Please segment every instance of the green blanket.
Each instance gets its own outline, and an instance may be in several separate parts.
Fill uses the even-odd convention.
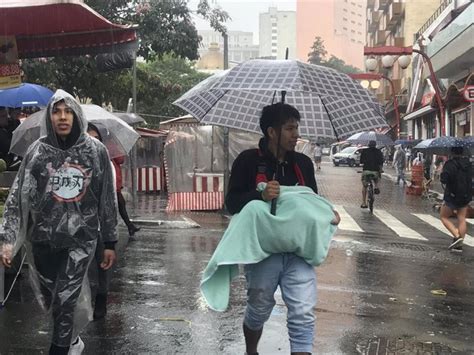
[[[322,263],[327,255],[331,238],[337,227],[329,223],[334,219],[333,207],[328,201],[313,192],[309,187],[299,186],[282,186],[280,190],[280,196],[277,200],[277,207],[276,216],[270,215],[270,203],[256,200],[250,202],[242,209],[240,213],[233,216],[228,227],[202,275],[201,291],[210,308],[219,311],[223,311],[227,308],[229,300],[230,284],[233,278],[238,275],[238,264],[250,264],[257,263],[275,253],[292,252],[303,258],[310,264],[316,266]]]

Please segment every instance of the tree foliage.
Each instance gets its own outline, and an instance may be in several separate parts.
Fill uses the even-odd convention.
[[[112,22],[138,24],[139,53],[148,63],[137,63],[137,106],[139,112],[167,116],[181,115],[185,112],[170,104],[178,97],[207,76],[197,72],[192,67],[191,60],[197,59],[200,39],[191,17],[191,13],[185,0],[112,0],[108,1],[98,0],[85,0],[89,6]],[[44,85],[53,88],[61,88],[80,98],[91,98],[93,102],[99,105],[110,101],[117,110],[125,110],[132,90],[132,79],[131,70],[120,70],[104,73],[99,72],[93,56],[81,56],[79,57],[60,57],[22,60],[23,80]],[[226,29],[223,23],[230,17],[219,8],[212,8],[206,0],[200,0],[197,13],[208,21],[215,30],[225,34]]]
[[[311,52],[309,53],[308,54],[308,62],[312,64],[319,65],[323,62],[327,54],[327,52],[324,45],[324,42],[321,37],[317,36],[311,48]]]
[[[310,53],[308,53],[308,61],[309,63],[323,66],[332,68],[344,73],[356,73],[361,71],[357,68],[347,64],[341,59],[333,55],[331,55],[329,59],[326,59],[327,52],[324,45],[324,42],[321,37],[317,36],[314,42]]]

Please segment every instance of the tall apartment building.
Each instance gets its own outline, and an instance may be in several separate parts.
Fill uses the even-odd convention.
[[[368,47],[389,46],[414,46],[414,35],[440,5],[440,0],[408,0],[404,1],[388,0],[367,0],[366,10],[367,12],[367,33],[366,44]],[[398,97],[399,109],[402,114],[405,112],[408,102],[408,96],[412,79],[412,70],[411,65],[406,69],[402,69],[396,60],[391,68],[382,68],[381,59],[379,56],[379,71],[391,79],[393,83],[395,93]],[[377,96],[380,102],[388,104],[386,114],[387,119],[391,125],[394,125],[396,120],[392,99],[393,95],[390,83],[385,81],[381,85],[377,92]],[[405,137],[409,135],[402,119],[400,130],[400,135]]]
[[[366,23],[366,0],[297,0],[296,16],[297,18],[296,30],[297,36],[297,53],[298,59],[306,62],[310,51],[316,37],[318,36],[322,38],[329,57],[333,55],[343,60],[348,64],[362,69],[364,65],[363,48],[365,43]]]
[[[288,59],[294,59],[297,57],[296,48],[296,13],[293,11],[278,11],[276,7],[270,7],[268,12],[259,14],[259,51],[260,57],[267,57],[277,59],[285,59],[286,50],[288,47],[289,53]]]
[[[253,43],[253,32],[237,31],[228,31],[228,40],[229,60],[230,66],[251,59],[259,57],[259,46],[254,44]],[[202,38],[201,44],[199,50],[200,57],[204,56],[210,49],[215,51],[215,44],[216,42],[221,52],[223,52],[223,39],[222,35],[212,30],[199,30],[198,33]]]

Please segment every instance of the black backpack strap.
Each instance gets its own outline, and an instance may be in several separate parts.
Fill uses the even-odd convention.
[[[256,176],[256,187],[259,183],[264,182],[268,182],[268,180],[266,174],[267,169],[265,161],[263,158],[263,154],[261,150],[259,148],[258,151],[258,160]]]

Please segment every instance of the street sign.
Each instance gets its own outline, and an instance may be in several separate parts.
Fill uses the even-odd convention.
[[[467,101],[472,102],[474,102],[474,85],[470,85],[470,86],[465,87],[464,92],[464,97]]]

